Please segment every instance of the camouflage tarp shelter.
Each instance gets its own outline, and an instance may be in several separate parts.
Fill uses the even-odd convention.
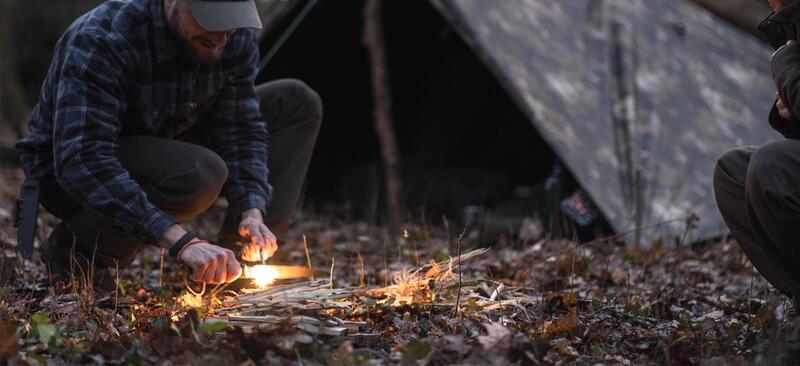
[[[717,157],[729,148],[746,144],[756,145],[778,138],[766,121],[775,90],[769,75],[769,50],[763,43],[685,0],[580,0],[558,1],[532,0],[487,1],[483,0],[432,0],[433,7],[416,1],[386,2],[386,31],[394,84],[402,95],[417,94],[417,99],[400,96],[395,107],[400,130],[405,122],[427,113],[405,116],[404,108],[438,98],[424,92],[426,82],[433,80],[443,57],[450,62],[460,57],[475,57],[498,86],[510,102],[502,108],[513,108],[534,127],[527,133],[539,135],[595,203],[615,231],[624,232],[636,227],[636,212],[641,213],[641,227],[677,220],[649,231],[645,238],[657,233],[673,237],[685,231],[683,219],[693,212],[702,219],[690,239],[700,240],[722,235],[726,230],[716,208],[710,180]],[[347,52],[361,53],[360,44],[347,45],[342,29],[350,27],[350,37],[357,36],[359,19],[363,2],[327,0],[320,5],[267,73],[269,77],[296,76],[306,79],[325,97],[367,86],[362,76],[354,76],[366,63],[337,63]],[[437,45],[424,45],[425,38],[442,39],[455,34],[471,53],[438,54]],[[454,89],[482,88],[477,81],[484,74],[457,71],[449,75]],[[333,102],[326,102],[326,124],[355,123],[352,114],[337,120],[337,104],[346,102],[333,96]],[[442,103],[439,108],[452,110],[451,118],[464,117],[455,109],[481,103],[498,105],[498,101],[476,98],[457,104]],[[321,79],[318,72],[338,70],[352,79],[350,85],[326,86],[341,83]],[[446,123],[447,113],[438,112],[436,120],[414,128],[423,131],[437,122]],[[393,70],[417,63],[416,74]],[[419,138],[424,132],[401,133],[400,139]],[[507,144],[535,144],[538,140],[511,140]],[[488,119],[495,129],[504,129],[503,121]],[[318,154],[333,153],[323,140]],[[369,109],[363,106],[362,118],[369,122]],[[370,102],[352,91],[352,99]],[[413,78],[422,79],[412,86],[405,85]],[[522,147],[519,154],[531,154]]]

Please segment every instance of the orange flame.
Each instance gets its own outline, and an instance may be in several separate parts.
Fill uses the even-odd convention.
[[[254,279],[255,284],[262,289],[273,283],[279,274],[275,268],[269,266],[261,265],[257,265],[250,267],[246,267],[245,272],[246,277]]]

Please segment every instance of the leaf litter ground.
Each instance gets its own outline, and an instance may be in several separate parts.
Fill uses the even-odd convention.
[[[478,248],[491,248],[457,264],[458,232],[428,221],[405,225],[403,232],[391,236],[386,228],[309,215],[300,218],[273,263],[302,265],[306,263],[302,237],[305,233],[313,266],[326,272],[311,282],[275,284],[271,296],[243,290],[241,284],[210,289],[201,297],[187,292],[180,268],[168,259],[162,268],[160,250],[146,249],[129,269],[110,272],[111,286],[50,282],[43,264],[20,260],[14,253],[9,207],[22,173],[6,168],[0,173],[0,241],[3,249],[0,278],[0,356],[15,364],[309,364],[624,364],[726,365],[781,362],[785,339],[795,318],[792,302],[772,289],[754,270],[735,243],[726,240],[698,246],[652,243],[650,250],[604,241],[587,244],[551,239],[521,241],[508,237],[484,238],[479,230],[470,230],[460,242],[465,255]],[[224,209],[216,206],[191,224],[202,233],[214,235]],[[45,214],[41,219],[40,240],[57,220]]]

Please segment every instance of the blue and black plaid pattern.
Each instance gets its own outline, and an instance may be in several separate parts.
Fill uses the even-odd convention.
[[[230,37],[219,63],[207,66],[199,66],[191,62],[172,33],[165,18],[162,0],[110,0],[79,18],[68,28],[55,47],[54,57],[29,123],[30,135],[16,144],[26,175],[42,178],[52,174],[68,194],[96,216],[145,243],[153,244],[175,220],[155,206],[115,157],[118,137],[124,135],[145,135],[181,138],[181,133],[194,125],[193,131],[202,131],[204,144],[219,154],[228,165],[229,175],[223,193],[237,211],[253,208],[266,209],[272,190],[267,182],[267,131],[256,98],[254,86],[259,55],[256,37],[251,30],[239,30]]]

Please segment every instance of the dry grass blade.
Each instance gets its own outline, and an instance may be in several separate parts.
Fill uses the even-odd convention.
[[[482,248],[463,254],[463,255],[438,262],[430,261],[432,262],[414,270],[406,270],[399,272],[394,275],[394,285],[366,291],[369,294],[376,295],[389,293],[390,294],[405,296],[411,295],[422,287],[429,286],[432,280],[439,287],[446,287],[458,279],[453,269],[462,262],[470,260],[487,252],[489,248]]]

